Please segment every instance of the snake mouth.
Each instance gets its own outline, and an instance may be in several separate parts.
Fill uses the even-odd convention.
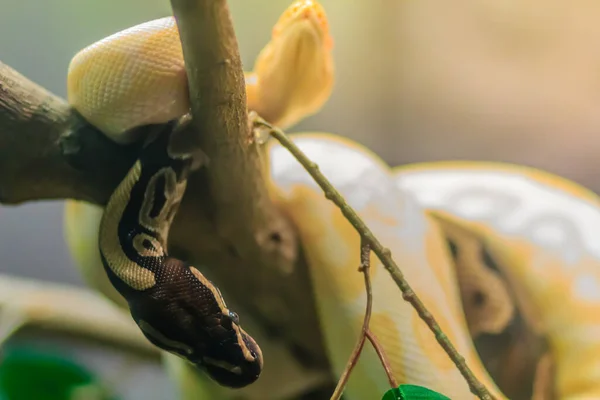
[[[259,377],[262,370],[261,363],[253,362],[244,362],[238,365],[235,365],[223,360],[219,360],[208,357],[203,357],[200,364],[205,372],[214,380],[221,385],[233,388],[242,388],[255,382]]]

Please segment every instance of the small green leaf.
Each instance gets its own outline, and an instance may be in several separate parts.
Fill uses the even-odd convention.
[[[403,384],[396,388],[388,390],[383,396],[382,400],[450,400],[450,398],[439,393],[426,388],[421,386],[411,385],[407,384]]]
[[[0,363],[0,400],[71,400],[81,398],[100,400],[109,400],[107,396],[96,380],[94,376],[83,367],[63,357],[49,353],[28,349],[12,349],[4,353]]]

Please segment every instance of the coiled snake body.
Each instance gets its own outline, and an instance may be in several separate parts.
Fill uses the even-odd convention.
[[[510,383],[491,373],[494,365],[482,361],[478,339],[505,339],[517,322],[545,342],[544,354],[533,365],[535,382],[528,390],[531,398],[600,399],[600,251],[596,245],[600,220],[600,202],[596,196],[555,176],[520,167],[481,163],[436,163],[392,169],[373,153],[352,141],[327,133],[294,134],[295,143],[313,160],[391,252],[409,282],[476,375],[498,399],[512,397]],[[202,365],[221,384],[240,387],[255,380],[260,369],[260,350],[238,325],[237,317],[228,310],[217,288],[203,278],[200,272],[164,254],[170,220],[183,193],[188,159],[171,158],[166,150],[169,135],[163,134],[145,148],[139,161],[112,196],[103,218],[99,244],[112,282],[128,301],[133,317],[147,337],[158,346]],[[130,127],[177,118],[187,110],[182,59],[172,21],[165,19],[135,27],[95,44],[75,57],[69,75],[69,101],[88,119],[116,141],[130,141],[126,134]],[[340,375],[362,326],[365,298],[363,278],[357,272],[360,237],[288,151],[272,143],[269,151],[274,199],[294,221],[306,254],[329,359],[336,374]],[[249,107],[278,125],[290,125],[319,109],[331,92],[333,76],[327,20],[321,6],[313,0],[295,1],[277,23],[272,40],[262,52],[247,82]],[[424,385],[455,399],[473,398],[464,380],[377,260],[371,257],[374,304],[371,329],[382,344],[398,382]],[[350,399],[371,399],[381,395],[389,386],[374,350],[366,348],[344,394]],[[69,202],[66,213],[67,227],[75,233],[93,224],[95,209]],[[526,349],[506,340],[494,346],[509,349],[516,371]],[[85,259],[86,238],[76,242],[72,234],[69,245],[79,261]],[[198,296],[188,296],[188,290],[198,290]],[[154,57],[165,54],[160,63]]]

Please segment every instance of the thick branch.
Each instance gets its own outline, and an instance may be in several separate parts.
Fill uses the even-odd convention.
[[[247,123],[242,70],[225,0],[208,0],[200,1],[174,0],[173,4],[182,32],[182,41],[190,77],[194,120],[191,128],[194,134],[180,137],[184,146],[199,146],[210,158],[209,168],[203,168],[191,177],[185,197],[170,233],[170,249],[173,254],[197,264],[222,290],[226,297],[247,308],[240,311],[241,318],[250,313],[269,334],[285,337],[294,353],[303,353],[302,360],[313,369],[328,370],[313,297],[307,270],[298,247],[294,229],[269,201],[258,150],[250,139]],[[35,200],[73,198],[103,205],[136,157],[137,147],[122,148],[111,142],[86,122],[62,100],[31,82],[10,68],[0,63],[0,201],[6,205]],[[288,275],[281,272],[288,268],[292,270]]]
[[[296,257],[296,242],[286,233],[292,231],[269,201],[258,145],[252,138],[248,122],[244,76],[236,38],[226,0],[171,0],[174,15],[178,24],[188,78],[191,105],[193,120],[192,125],[193,131],[181,136],[177,147],[200,148],[208,157],[211,163],[205,171],[205,176],[211,208],[217,211],[210,216],[211,222],[215,224],[217,234],[230,245],[230,249],[243,258],[261,256],[267,248],[272,254],[260,262],[281,271],[289,271],[292,267],[290,260]],[[219,40],[209,40],[205,38],[219,38]]]
[[[132,150],[116,146],[85,121],[61,99],[30,81],[8,66],[0,62],[0,201],[5,204],[15,204],[27,201],[42,199],[75,198],[101,204],[106,202],[111,192],[133,162],[134,154]]]

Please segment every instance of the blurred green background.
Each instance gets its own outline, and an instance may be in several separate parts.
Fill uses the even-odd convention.
[[[333,95],[322,111],[292,129],[329,131],[352,138],[368,146],[393,165],[418,161],[460,159],[506,161],[535,166],[560,174],[596,190],[600,190],[598,150],[600,146],[600,4],[594,2],[523,0],[457,0],[452,2],[383,0],[322,0],[330,19],[334,38],[337,79]],[[67,67],[72,56],[81,48],[107,35],[135,24],[169,14],[170,6],[167,0],[3,0],[0,4],[0,60],[58,95],[65,96]],[[81,284],[67,253],[62,234],[62,202],[42,202],[15,207],[0,207],[0,237],[1,271],[40,279]],[[249,70],[258,52],[269,39],[272,26],[290,0],[230,0],[244,66]],[[163,380],[152,378],[156,386],[167,385]]]

